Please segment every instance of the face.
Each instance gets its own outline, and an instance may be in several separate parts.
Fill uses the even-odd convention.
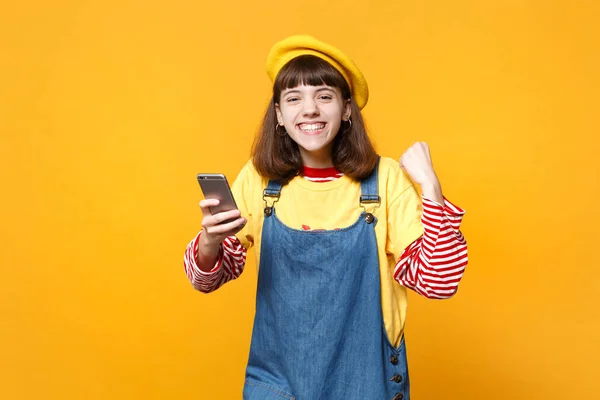
[[[343,120],[349,120],[351,108],[349,100],[344,100],[339,89],[324,85],[320,86],[309,86],[301,85],[297,87],[284,90],[281,94],[279,103],[275,105],[279,124],[284,126],[289,136],[298,144],[303,162],[305,166],[321,168],[331,166],[333,141],[339,130]]]

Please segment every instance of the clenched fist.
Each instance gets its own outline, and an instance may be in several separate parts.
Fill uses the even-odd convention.
[[[399,161],[401,168],[406,171],[412,180],[422,188],[424,196],[443,205],[443,196],[441,190],[441,186],[432,164],[431,156],[428,144],[424,142],[416,142],[402,155]]]

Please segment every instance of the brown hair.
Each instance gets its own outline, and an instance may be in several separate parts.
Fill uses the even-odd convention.
[[[315,56],[309,55],[303,55],[292,60],[283,67],[277,76],[273,86],[273,96],[266,111],[262,126],[254,141],[252,148],[252,157],[254,166],[260,175],[286,183],[302,172],[302,161],[298,146],[287,134],[283,135],[277,132],[277,120],[275,105],[279,102],[282,91],[302,84],[311,86],[326,85],[340,89],[344,100],[351,100],[351,115],[352,123],[349,129],[343,123],[333,142],[332,159],[335,168],[346,175],[356,180],[365,179],[373,170],[377,162],[377,155],[366,131],[365,125],[360,111],[351,95],[349,87],[343,76],[332,66],[327,62]]]

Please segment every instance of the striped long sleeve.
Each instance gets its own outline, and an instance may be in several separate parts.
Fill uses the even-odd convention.
[[[459,228],[465,212],[444,198],[444,206],[423,197],[423,211],[421,219],[424,229],[424,234],[405,249],[394,269],[394,278],[401,284],[428,298],[441,299],[450,298],[455,294],[468,262],[467,244]]]
[[[202,230],[188,245],[184,254],[184,268],[187,276],[195,289],[205,293],[209,293],[219,288],[228,281],[238,278],[243,271],[246,260],[246,250],[235,236],[227,237],[223,242],[220,248],[217,260],[213,269],[209,272],[202,271],[197,265],[196,256],[198,249],[198,243]]]

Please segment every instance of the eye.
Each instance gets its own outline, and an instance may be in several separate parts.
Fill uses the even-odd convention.
[[[334,97],[332,95],[326,94],[322,94],[324,95],[320,95],[319,98],[323,100],[330,100]]]
[[[299,101],[299,98],[297,97],[288,97],[286,100],[286,102],[290,103],[294,102]]]

